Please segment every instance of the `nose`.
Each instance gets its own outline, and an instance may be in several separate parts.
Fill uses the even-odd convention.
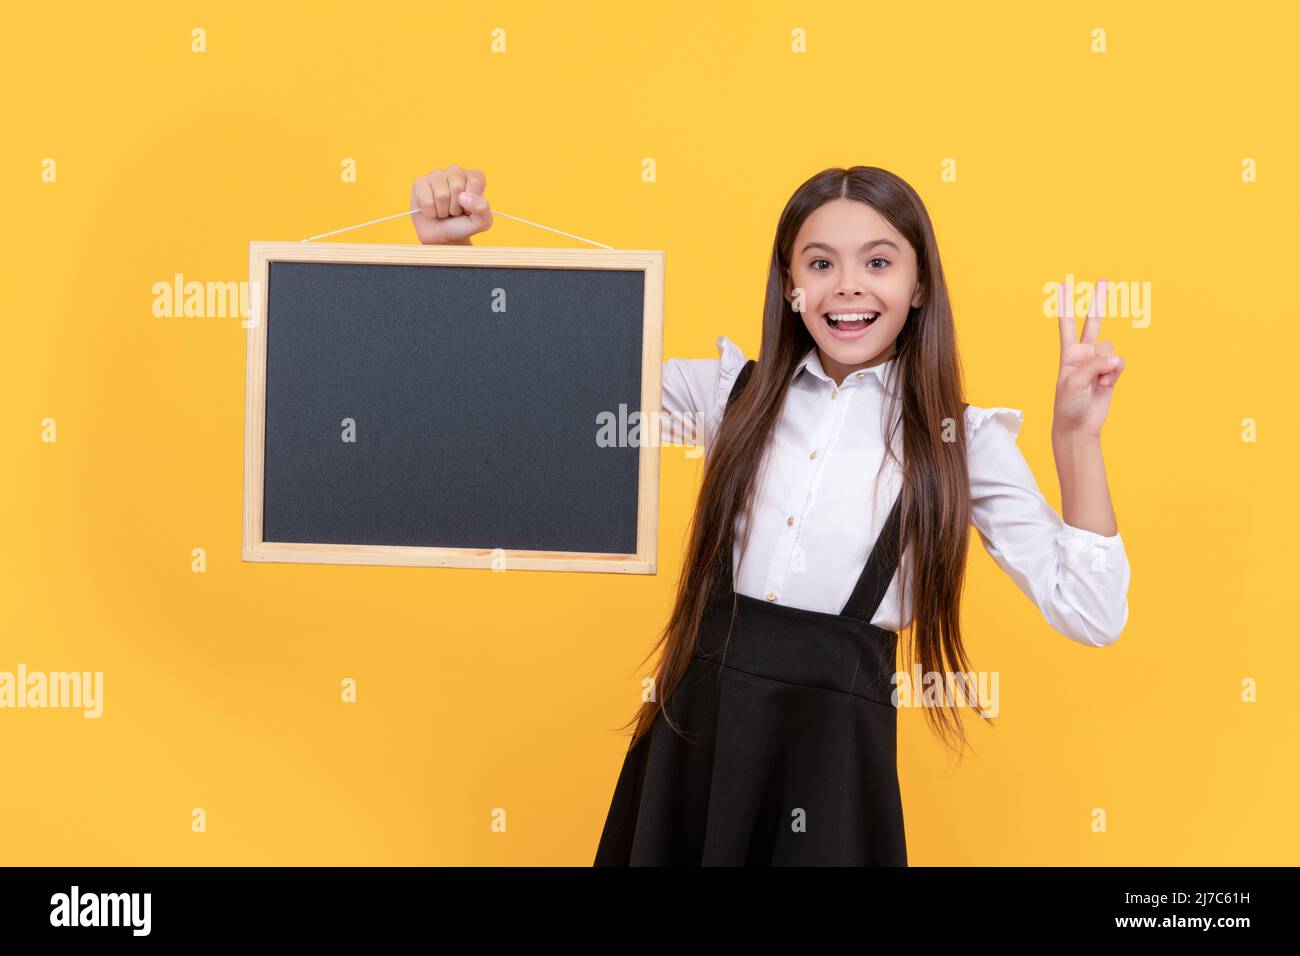
[[[861,296],[864,292],[864,282],[860,280],[858,276],[846,271],[837,287],[836,294],[841,297],[848,296]]]

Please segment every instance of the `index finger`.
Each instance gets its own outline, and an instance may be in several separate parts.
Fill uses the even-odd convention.
[[[1072,304],[1067,298],[1064,284],[1059,284],[1058,289],[1058,314],[1060,337],[1061,360],[1064,361],[1068,351],[1076,341],[1076,327],[1074,321]]]
[[[485,176],[481,170],[466,170],[466,191],[475,194],[482,195],[485,189]]]

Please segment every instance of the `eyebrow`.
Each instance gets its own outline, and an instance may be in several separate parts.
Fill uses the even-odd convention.
[[[878,245],[887,245],[891,247],[896,251],[901,252],[898,246],[890,240],[882,238],[870,241],[864,244],[859,250],[859,252],[864,252]],[[800,254],[805,254],[811,249],[816,248],[820,248],[832,253],[836,251],[829,244],[818,242],[811,242],[806,244]]]

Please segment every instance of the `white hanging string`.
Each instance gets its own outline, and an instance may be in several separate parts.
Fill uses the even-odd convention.
[[[301,240],[301,242],[308,242],[366,226],[390,220],[420,212],[419,207],[399,212],[388,216],[335,230]],[[611,251],[614,247],[559,230],[493,209],[491,214],[502,216],[523,223],[554,232],[563,236],[592,244]]]

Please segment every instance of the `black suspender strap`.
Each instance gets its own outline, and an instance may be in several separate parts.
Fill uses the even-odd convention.
[[[749,378],[756,363],[756,360],[751,359],[746,361],[736,378],[727,399],[726,408],[730,408],[731,405],[736,399],[744,387]]]
[[[869,623],[877,610],[899,565],[900,533],[902,505],[902,494],[900,493],[876,540],[870,555],[847,603],[841,612],[842,616],[858,619]]]

